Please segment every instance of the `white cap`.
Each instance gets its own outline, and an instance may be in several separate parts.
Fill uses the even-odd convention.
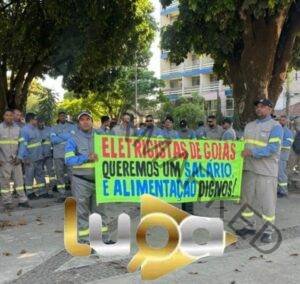
[[[86,115],[90,117],[92,119],[93,119],[92,114],[88,111],[83,111],[77,116],[77,120],[78,120],[82,117],[80,116]]]

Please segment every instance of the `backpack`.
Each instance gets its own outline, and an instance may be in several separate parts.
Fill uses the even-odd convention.
[[[298,133],[296,135],[292,146],[294,151],[297,155],[300,155],[300,132],[296,132]]]

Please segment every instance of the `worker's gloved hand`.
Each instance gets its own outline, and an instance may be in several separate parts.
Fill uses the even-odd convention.
[[[92,162],[98,161],[98,157],[97,154],[93,153],[90,153],[88,159],[91,163]]]

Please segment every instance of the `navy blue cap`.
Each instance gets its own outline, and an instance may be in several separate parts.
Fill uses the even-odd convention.
[[[259,99],[261,100],[256,100],[254,103],[255,107],[256,106],[259,104],[260,104],[271,107],[272,109],[273,105],[273,104],[271,100],[267,99]]]

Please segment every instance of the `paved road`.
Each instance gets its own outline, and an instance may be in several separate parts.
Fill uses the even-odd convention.
[[[63,242],[63,205],[57,205],[52,201],[34,201],[34,209],[28,210],[18,210],[8,214],[0,213],[0,283],[132,283],[142,283],[139,273],[127,273],[126,267],[131,257],[121,258],[71,257],[64,249]],[[227,249],[223,257],[205,258],[184,268],[169,274],[152,283],[180,283],[184,282],[193,283],[271,283],[300,283],[300,194],[292,193],[288,199],[280,199],[278,205],[276,226],[281,230],[283,241],[278,249],[270,254],[264,254],[251,247],[248,240],[241,240],[235,245]],[[218,217],[220,213],[220,205],[218,201],[208,206],[201,204],[197,204],[195,209],[196,215],[212,217]],[[165,231],[159,228],[153,228],[149,233],[148,240],[154,245],[161,245],[167,241],[167,235]],[[240,209],[240,205],[233,203],[225,203],[224,217],[226,225]],[[136,250],[134,239],[134,232],[139,219],[134,219],[132,229],[132,255]],[[195,236],[196,242],[201,242],[203,237],[200,233]],[[267,247],[260,244],[260,249],[267,249]]]

